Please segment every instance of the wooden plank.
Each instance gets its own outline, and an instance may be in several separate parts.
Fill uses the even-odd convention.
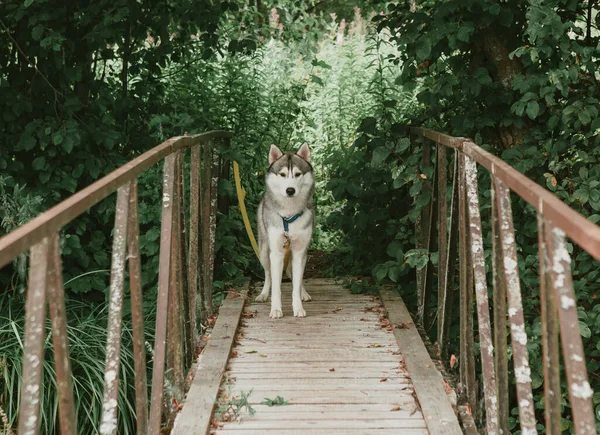
[[[244,428],[248,430],[257,429],[267,430],[272,429],[375,429],[386,429],[425,428],[424,420],[414,419],[395,419],[391,420],[387,419],[381,420],[324,420],[320,419],[292,420],[288,420],[284,418],[280,420],[265,420],[261,421],[248,418],[244,420]],[[225,423],[223,429],[239,427],[237,423]]]
[[[323,435],[323,429],[275,429],[267,430],[263,429],[255,430],[246,430],[238,428],[234,425],[230,425],[228,429],[215,432],[220,435],[260,435],[264,434],[291,435]],[[399,435],[398,429],[327,429],[326,435]],[[426,429],[406,428],[401,431],[401,435],[428,435],[429,433]]]
[[[398,345],[404,356],[406,366],[411,376],[417,396],[429,430],[433,434],[453,434],[460,435],[462,432],[456,416],[445,391],[442,377],[431,359],[407,309],[398,293],[388,288],[381,288],[380,294],[389,315],[389,319],[392,324],[407,324],[406,328],[394,330]]]
[[[316,380],[308,375],[305,379],[298,379],[283,377],[274,377],[268,375],[262,378],[266,381],[264,384],[258,385],[255,378],[241,378],[237,375],[232,378],[235,379],[235,386],[241,388],[260,388],[264,387],[273,388],[269,384],[276,385],[284,389],[288,389],[292,388],[302,390],[320,388],[329,390],[331,386],[340,389],[362,389],[366,387],[383,387],[391,385],[394,389],[398,389],[399,384],[404,387],[411,385],[410,378],[406,377],[392,377],[382,376],[371,378],[361,378],[347,379],[342,382],[338,379],[333,378]]]
[[[269,413],[261,410],[257,411],[256,407],[253,407],[257,413],[254,417],[243,417],[243,419],[249,421],[296,420],[351,420],[355,421],[366,420],[420,420],[420,427],[425,427],[421,414],[416,412],[413,413],[411,407],[406,406],[397,411],[392,411],[388,410],[379,412],[371,412],[358,409],[357,411],[342,411],[322,410],[323,406],[319,406],[319,408],[315,408],[310,412],[298,412],[291,409],[284,408],[292,408],[300,406],[311,406],[309,405],[289,405],[287,406],[277,406],[271,408],[282,408],[282,412],[278,413]]]
[[[210,340],[211,346],[205,348],[197,367],[195,375],[187,395],[184,408],[176,418],[172,432],[173,435],[204,434],[209,433],[211,417],[221,382],[233,344],[236,330],[238,326],[248,289],[249,281],[246,282],[239,291],[240,297],[227,297],[224,301],[211,335],[214,339]]]
[[[404,414],[396,414],[405,411],[401,403],[392,405],[384,404],[335,404],[313,405],[304,405],[300,404],[296,405],[277,406],[257,405],[253,406],[256,412],[256,418],[272,418],[276,416],[281,419],[283,414],[291,416],[301,416],[302,414],[311,413],[316,416],[321,414],[325,415],[329,413],[333,415],[337,413],[352,413],[357,417],[362,415],[362,413],[373,414],[375,413],[389,416],[396,418],[395,416]],[[419,413],[415,413],[409,418],[418,418]],[[408,411],[412,411],[411,407],[407,407]],[[397,410],[399,404],[401,409]]]

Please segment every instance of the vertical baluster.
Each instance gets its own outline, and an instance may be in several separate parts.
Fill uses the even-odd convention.
[[[132,322],[134,365],[135,375],[136,409],[137,435],[142,435],[146,433],[148,413],[146,351],[145,347],[143,309],[143,296],[141,276],[141,262],[139,240],[138,202],[137,181],[133,180],[130,185],[128,228],[128,250],[129,274]]]
[[[41,242],[31,247],[29,274],[25,319],[25,327],[22,374],[22,383],[20,400],[18,434],[23,435],[34,435],[38,433],[40,422],[41,383],[44,358],[44,345],[45,327],[46,297],[49,262],[49,238],[44,238]]]
[[[72,373],[69,352],[64,289],[62,275],[62,268],[59,244],[59,236],[57,232],[51,238],[49,249],[50,257],[48,280],[48,298],[50,315],[52,323],[52,331],[59,406],[59,414],[61,434],[66,435],[76,435],[77,429],[75,415],[75,405],[73,393]]]
[[[509,406],[508,385],[508,352],[507,348],[506,289],[502,259],[502,253],[497,206],[495,199],[496,195],[495,185],[492,179],[491,188],[492,239],[493,244],[492,251],[493,281],[494,288],[493,293],[494,329],[495,361],[498,395],[498,400],[499,430],[501,434],[509,434],[508,427]]]
[[[443,145],[437,144],[437,164],[438,218],[439,222],[438,227],[439,235],[438,248],[438,305],[437,309],[438,329],[437,337],[438,349],[443,360],[446,360],[446,323],[448,320],[446,316],[448,300],[448,250],[447,209],[447,168],[446,149]]]
[[[182,266],[181,261],[181,251],[182,235],[180,205],[181,190],[180,175],[180,171],[181,151],[175,151],[174,192],[172,199],[172,205],[173,211],[172,216],[173,222],[172,226],[171,249],[171,267],[169,289],[169,300],[167,320],[167,368],[174,386],[183,394],[184,385],[183,360],[183,336],[181,326],[182,319],[181,312],[181,270]]]
[[[471,242],[471,251],[473,275],[474,280],[481,354],[486,414],[486,429],[488,434],[497,433],[498,429],[497,394],[493,356],[494,352],[491,334],[491,330],[484,255],[478,192],[476,163],[469,157],[465,157],[465,174]]]
[[[202,194],[202,216],[201,220],[202,230],[202,265],[201,269],[202,273],[202,278],[201,280],[204,304],[203,309],[203,321],[206,322],[206,317],[212,314],[212,280],[209,279],[209,263],[208,259],[210,242],[210,215],[211,193],[210,185],[211,183],[211,163],[212,141],[202,143],[203,153],[203,171]]]
[[[525,326],[518,268],[518,262],[510,197],[510,191],[502,181],[493,177],[496,189],[496,200],[498,211],[500,244],[503,263],[503,276],[506,285],[514,368],[515,372],[520,423],[521,428],[524,433],[532,434],[537,433],[532,390],[531,385],[531,371],[529,364]]]
[[[551,262],[551,282],[557,303],[564,363],[566,371],[569,396],[576,434],[596,434],[594,413],[592,403],[593,392],[587,378],[587,371],[579,325],[576,302],[571,273],[571,260],[567,248],[564,232],[546,221],[544,225],[547,245]]]
[[[194,341],[193,343],[194,349],[196,344],[196,332],[197,330],[196,321],[198,317],[198,307],[202,307],[202,292],[199,292],[199,269],[200,271],[199,259],[200,204],[200,145],[194,145],[191,150],[190,196],[190,223],[189,228],[190,240],[188,273],[189,305],[191,310],[190,325],[190,329],[194,332],[193,337]]]
[[[431,229],[431,205],[423,207],[420,216],[415,224],[416,230],[416,249],[429,249],[429,244]],[[428,261],[423,268],[417,270],[417,296],[418,300],[417,315],[417,321],[424,325],[426,321],[427,290]],[[431,167],[431,147],[425,138],[422,139],[423,155],[423,169]],[[421,196],[431,191],[431,186],[427,181],[423,183]]]
[[[106,357],[104,379],[104,393],[100,431],[101,435],[116,434],[118,423],[117,419],[121,337],[122,323],[123,293],[127,241],[130,186],[126,185],[118,188],[112,251],[108,324],[108,333],[106,349]]]
[[[473,281],[470,252],[469,221],[467,211],[467,201],[465,175],[465,155],[460,151],[458,158],[459,234],[459,251],[460,273],[459,279],[460,287],[460,376],[462,388],[462,392],[466,397],[467,402],[474,414],[477,409],[477,388],[475,375],[473,319]]]
[[[193,360],[195,345],[195,339],[196,331],[191,328],[192,322],[192,317],[194,317],[194,308],[190,304],[188,276],[188,259],[189,239],[187,227],[187,207],[185,183],[185,159],[186,151],[182,149],[180,163],[180,185],[179,189],[180,193],[179,199],[180,207],[179,217],[183,235],[183,241],[180,245],[180,253],[181,263],[179,273],[179,278],[181,285],[180,299],[183,310],[183,329],[185,341],[185,362],[184,367],[186,371],[191,365]]]
[[[550,435],[558,435],[562,434],[561,421],[561,397],[559,355],[560,355],[559,340],[558,310],[556,304],[556,297],[552,287],[550,271],[551,267],[549,255],[545,240],[546,230],[543,215],[539,212],[537,216],[538,226],[538,240],[540,283],[540,298],[542,330],[542,347],[543,353],[545,409],[546,433]]]
[[[459,180],[458,169],[458,155],[459,151],[455,149],[454,154],[453,183],[450,211],[450,228],[448,236],[449,241],[447,249],[445,273],[445,276],[438,278],[444,280],[445,296],[443,303],[439,305],[443,310],[443,314],[438,316],[438,321],[440,322],[438,339],[441,358],[446,362],[448,355],[448,336],[452,315],[454,296],[454,281],[458,252],[458,230],[459,226],[458,199]]]
[[[219,174],[219,155],[214,146],[214,142],[204,144],[204,189],[203,200],[204,204],[203,217],[203,253],[204,259],[203,264],[205,309],[209,316],[212,312],[212,294],[213,280],[214,258],[216,231],[217,193]]]
[[[162,411],[165,357],[166,349],[166,334],[169,293],[169,286],[171,278],[171,250],[173,226],[173,199],[176,180],[175,175],[175,155],[171,154],[165,159],[164,168],[162,204],[161,233],[160,248],[158,294],[155,334],[155,340],[151,406],[148,432],[152,435],[159,435]]]

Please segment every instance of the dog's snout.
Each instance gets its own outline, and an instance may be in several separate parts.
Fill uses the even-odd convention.
[[[293,196],[295,193],[295,189],[291,187],[286,189],[286,192],[288,196]]]

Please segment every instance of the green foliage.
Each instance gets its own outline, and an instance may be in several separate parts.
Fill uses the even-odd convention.
[[[99,429],[104,382],[105,341],[108,312],[107,306],[103,304],[92,305],[88,302],[82,302],[71,298],[66,304],[68,323],[67,327],[75,396],[75,408],[77,423],[80,433],[97,433]],[[22,350],[24,335],[24,297],[5,294],[0,297],[0,402],[7,416],[7,430],[15,426],[20,403]],[[120,373],[121,380],[118,399],[118,408],[119,434],[134,434],[136,429],[135,418],[135,398],[133,344],[130,309],[126,304],[124,311]],[[47,434],[58,433],[58,398],[56,392],[56,375],[53,361],[54,355],[51,340],[47,339],[44,345],[43,381],[41,393],[41,431]],[[145,336],[148,341],[153,342],[154,312],[154,304],[147,304]],[[151,365],[152,354],[146,358],[149,367]],[[48,318],[46,326],[48,332],[52,327]]]

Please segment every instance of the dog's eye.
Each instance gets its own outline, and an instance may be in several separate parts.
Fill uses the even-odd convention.
[[[283,173],[278,174],[282,177],[286,177],[286,174],[282,172]]]
[[[301,176],[301,173],[295,173],[295,176],[296,178]]]

